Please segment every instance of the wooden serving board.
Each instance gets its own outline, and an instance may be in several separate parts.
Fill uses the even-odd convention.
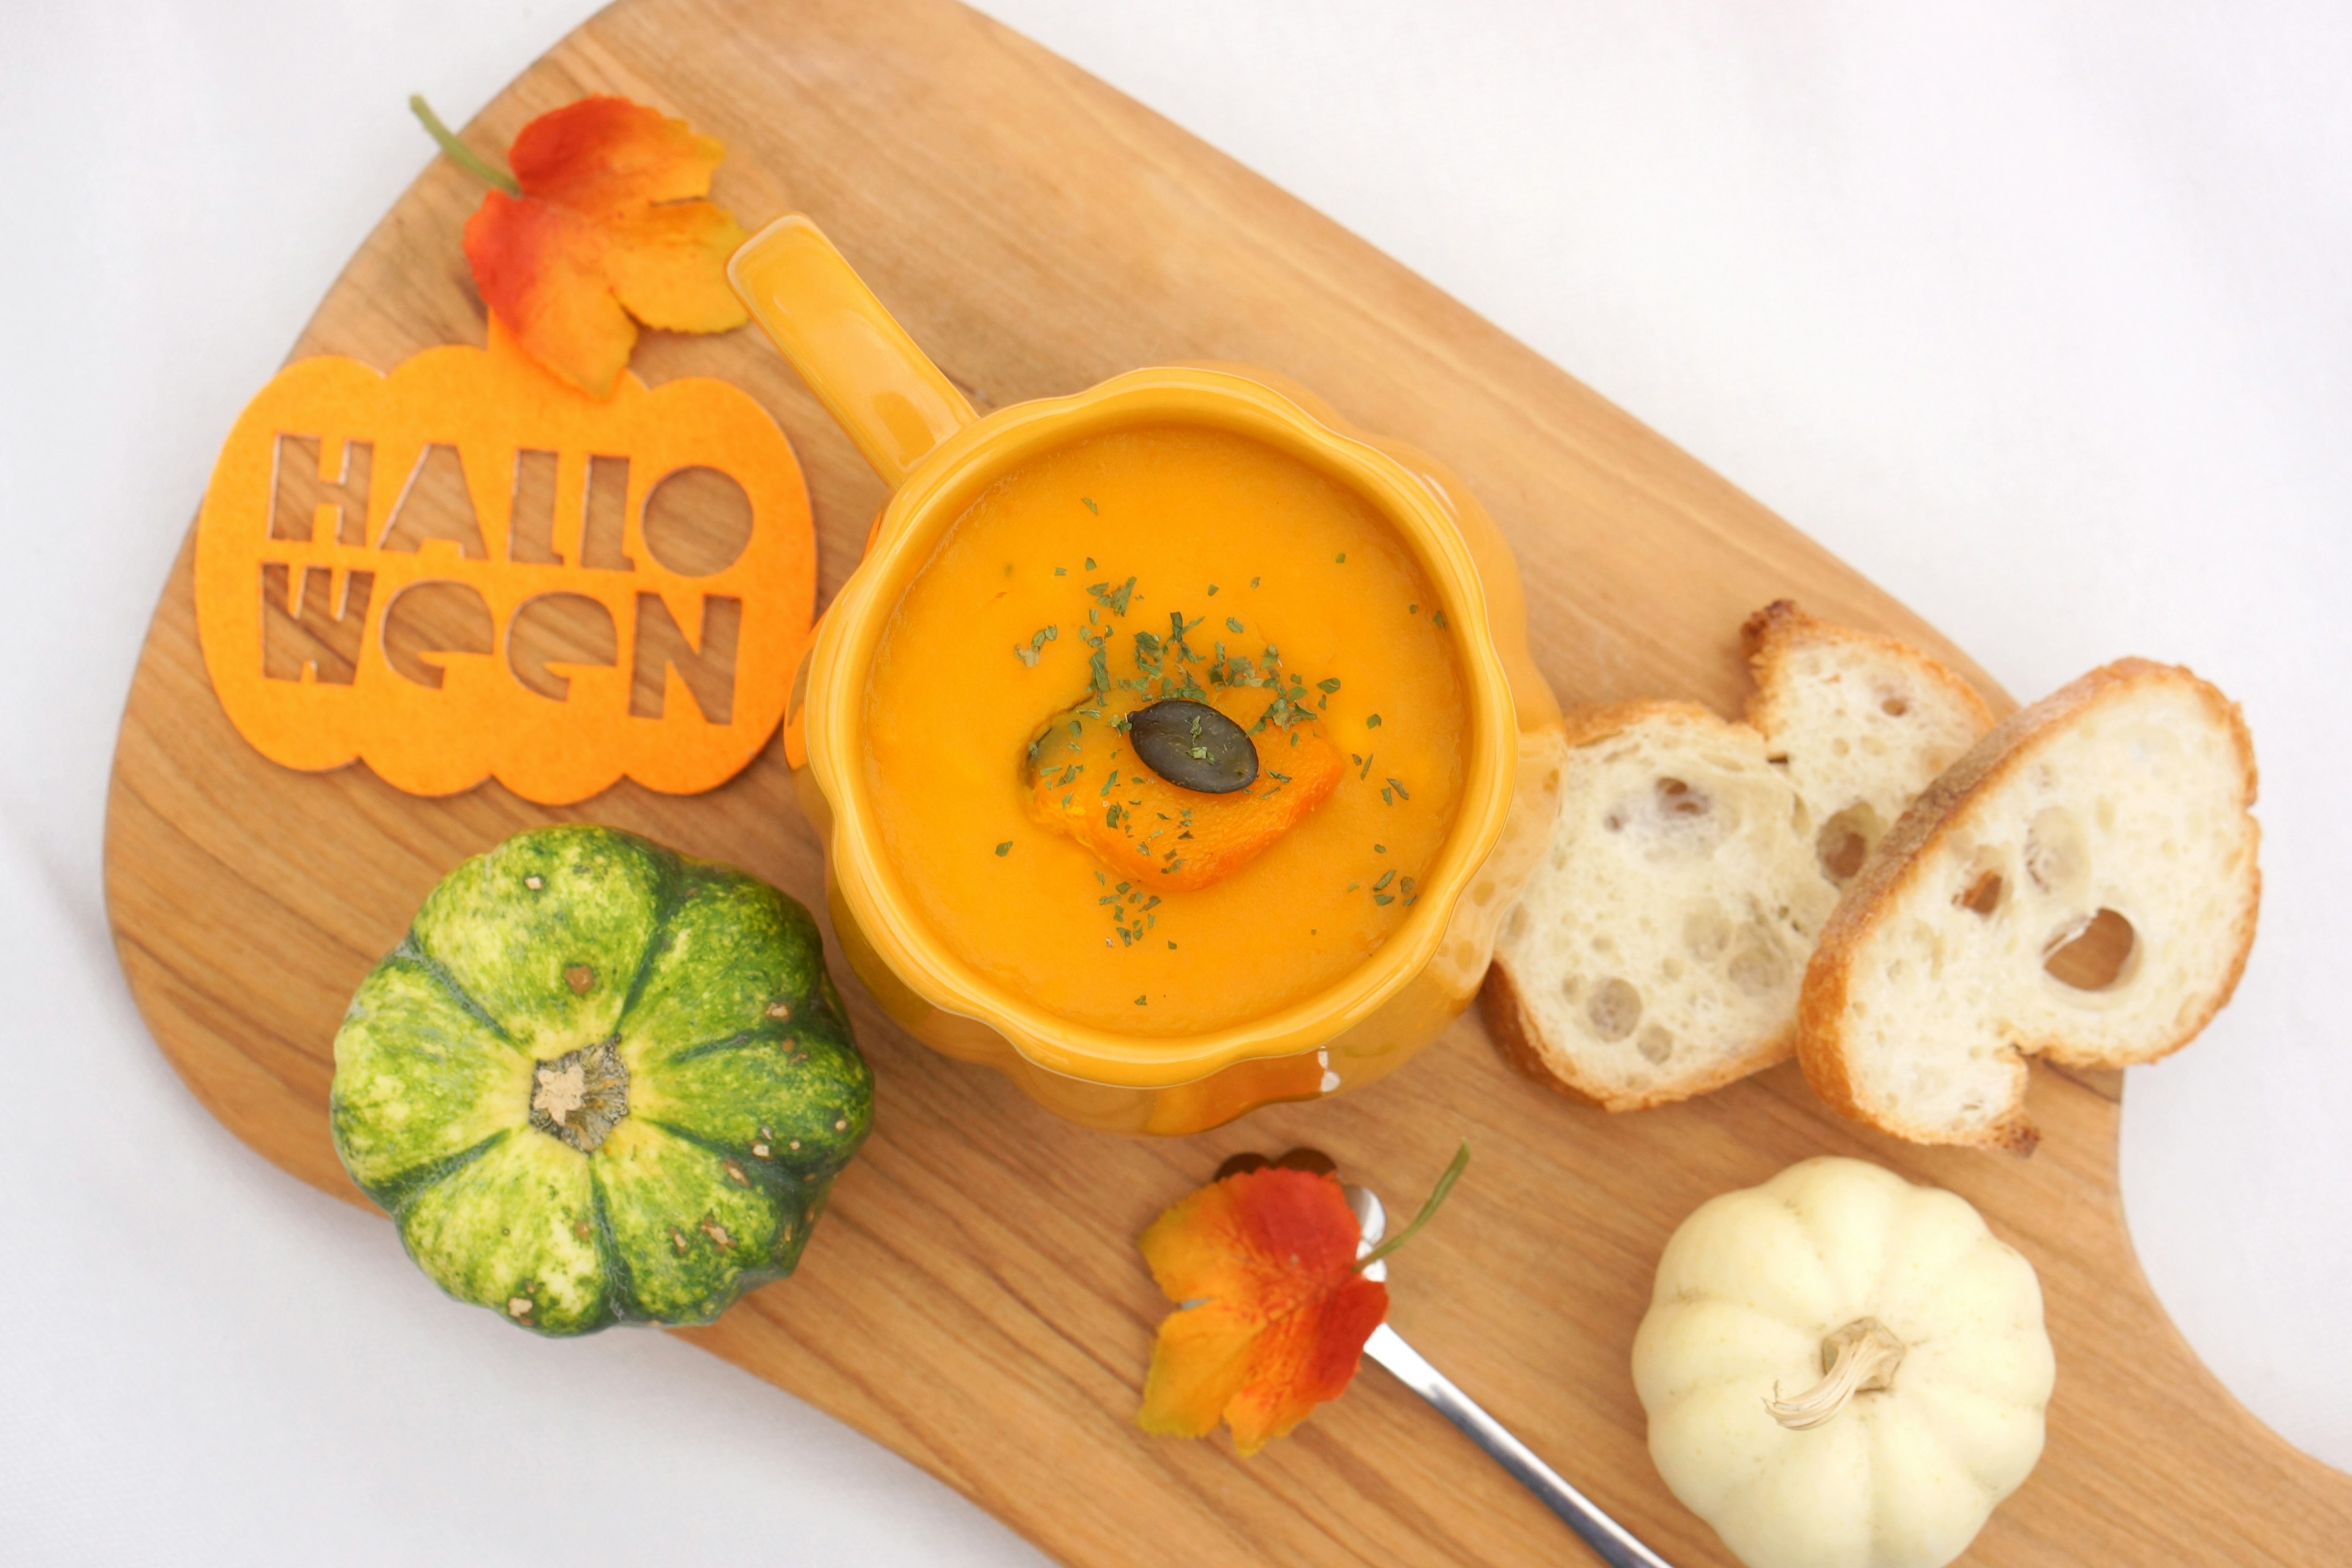
[[[893,1030],[851,985],[852,1010],[880,1082],[877,1124],[794,1280],[761,1292],[689,1339],[872,1434],[1068,1563],[1511,1563],[1581,1560],[1561,1526],[1417,1400],[1375,1368],[1289,1440],[1241,1462],[1226,1442],[1152,1439],[1131,1423],[1160,1300],[1133,1247],[1145,1223],[1234,1152],[1314,1143],[1399,1202],[1414,1199],[1465,1135],[1476,1158],[1451,1208],[1395,1271],[1395,1324],[1564,1472],[1679,1565],[1728,1563],[1709,1530],[1673,1501],[1648,1462],[1627,1357],[1664,1237],[1699,1201],[1818,1152],[1858,1153],[1969,1195],[2041,1271],[2060,1372],[2042,1464],[1981,1535],[1969,1561],[1989,1564],[2338,1563],[2352,1535],[2352,1482],[2270,1435],[2201,1369],[2153,1299],[2127,1241],[2116,1184],[2120,1078],[2035,1070],[2031,1110],[2047,1134],[2034,1159],[1908,1149],[1837,1121],[1788,1067],[1689,1105],[1617,1119],[1567,1104],[1507,1071],[1472,1019],[1391,1079],[1327,1104],[1276,1108],[1190,1140],[1131,1142],[1064,1126],[990,1072],[940,1059]],[[1974,672],[1935,632],[1759,506],[1540,358],[1298,202],[1066,63],[950,0],[624,0],[572,36],[486,109],[468,139],[500,149],[528,118],[585,93],[614,90],[686,115],[732,149],[714,194],[750,226],[793,208],[811,213],[978,406],[1072,392],[1129,367],[1173,360],[1245,360],[1290,373],[1366,427],[1407,437],[1455,468],[1502,522],[1525,563],[1537,654],[1564,700],[1687,695],[1735,710],[1746,689],[1734,632],[1746,613],[1777,596],[1916,639]],[[404,797],[359,767],[306,775],[267,763],[229,726],[203,674],[184,547],[157,611],[123,720],[110,803],[107,894],[122,963],[156,1039],[201,1100],[244,1140],[294,1175],[357,1203],[326,1134],[331,1037],[350,993],[446,868],[517,829],[562,816],[604,821],[743,866],[822,909],[820,847],[793,803],[779,747],[709,795],[666,798],[626,784],[568,811],[537,809],[491,784],[444,801]],[[483,339],[457,237],[480,188],[436,160],[366,240],[294,349],[390,366],[427,345]],[[650,382],[694,373],[733,380],[774,412],[808,467],[828,595],[850,571],[883,488],[777,355],[750,329],[713,340],[649,337],[636,364]]]

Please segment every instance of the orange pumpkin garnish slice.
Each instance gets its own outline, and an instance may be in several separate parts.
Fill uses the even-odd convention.
[[[1260,758],[1256,780],[1239,791],[1215,795],[1181,787],[1163,779],[1142,761],[1119,723],[1143,702],[1122,695],[1065,711],[1051,721],[1030,750],[1033,806],[1042,822],[1082,844],[1119,878],[1152,890],[1198,890],[1227,878],[1258,857],[1330,795],[1346,767],[1343,755],[1309,717],[1286,725],[1265,724],[1252,735]],[[1247,688],[1220,691],[1207,701],[1247,730],[1263,717],[1265,692]]]

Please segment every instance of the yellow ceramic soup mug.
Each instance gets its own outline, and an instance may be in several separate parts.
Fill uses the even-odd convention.
[[[828,900],[849,962],[892,1017],[941,1053],[997,1067],[1048,1108],[1086,1125],[1127,1132],[1196,1132],[1265,1103],[1332,1094],[1383,1076],[1436,1037],[1476,991],[1499,918],[1543,847],[1558,777],[1556,701],[1528,658],[1517,571],[1496,527],[1460,485],[1411,447],[1356,432],[1301,388],[1242,366],[1175,365],[1135,371],[1071,396],[1011,405],[981,419],[804,216],[775,222],[736,254],[729,274],[750,310],[895,491],[811,647],[786,729],[799,795],[828,843]]]

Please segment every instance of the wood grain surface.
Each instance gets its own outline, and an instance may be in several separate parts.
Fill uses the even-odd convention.
[[[1616,1118],[1572,1106],[1515,1078],[1467,1017],[1416,1063],[1367,1090],[1173,1142],[1124,1141],[1061,1125],[991,1072],[939,1058],[894,1031],[850,984],[857,1027],[880,1079],[877,1124],[794,1279],[759,1293],[690,1340],[871,1433],[1067,1563],[1512,1563],[1583,1560],[1559,1524],[1378,1368],[1289,1439],[1244,1463],[1226,1442],[1149,1438],[1131,1423],[1160,1300],[1132,1245],[1153,1214],[1236,1151],[1314,1143],[1399,1203],[1415,1199],[1464,1136],[1476,1157],[1450,1209],[1395,1268],[1393,1322],[1567,1475],[1680,1565],[1729,1562],[1710,1531],[1668,1496],[1647,1459],[1628,1354],[1665,1236],[1701,1200],[1818,1152],[1856,1153],[1967,1194],[2041,1270],[2060,1371],[2044,1459],[1969,1554],[1979,1564],[2340,1563],[2352,1534],[2352,1482],[2268,1434],[2195,1363],[2136,1265],[2116,1194],[2117,1077],[2034,1071],[2031,1110],[2046,1136],[2034,1159],[1908,1149],[1835,1120],[1788,1066],[1691,1105]],[[624,0],[575,34],[486,109],[468,139],[496,152],[529,117],[591,91],[617,91],[685,115],[730,147],[714,194],[750,226],[793,208],[811,214],[982,410],[1170,359],[1245,360],[1293,374],[1366,427],[1403,437],[1453,465],[1495,512],[1525,562],[1537,655],[1565,701],[1685,695],[1734,710],[1746,692],[1735,634],[1743,616],[1773,597],[1916,638],[1974,672],[1933,630],[1760,507],[1524,347],[1294,199],[1064,62],[949,0]],[[711,795],[669,799],[625,784],[568,811],[537,809],[490,784],[443,801],[404,797],[359,767],[306,775],[268,764],[232,731],[202,673],[184,548],[157,611],[122,723],[110,805],[107,893],[122,963],[156,1040],[202,1100],[247,1142],[298,1177],[358,1203],[326,1135],[331,1037],[349,994],[444,870],[515,830],[558,817],[602,820],[745,867],[822,910],[820,848],[794,805],[778,747]],[[294,349],[390,365],[427,346],[484,336],[457,238],[480,187],[436,161],[368,237]],[[711,340],[649,335],[635,363],[649,382],[693,373],[733,380],[775,413],[808,468],[829,595],[849,572],[883,488],[774,353],[750,329]]]

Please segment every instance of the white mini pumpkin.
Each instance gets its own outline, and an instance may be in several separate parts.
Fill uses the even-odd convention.
[[[1650,1452],[1671,1491],[1711,1525],[1748,1568],[1940,1568],[1958,1555],[2038,1460],[2055,1368],[2033,1268],[1956,1194],[1914,1184],[1864,1161],[1826,1157],[1796,1163],[1761,1186],[1717,1196],[1689,1215],[1667,1244],[1633,1351],[1633,1374],[1647,1416]]]

